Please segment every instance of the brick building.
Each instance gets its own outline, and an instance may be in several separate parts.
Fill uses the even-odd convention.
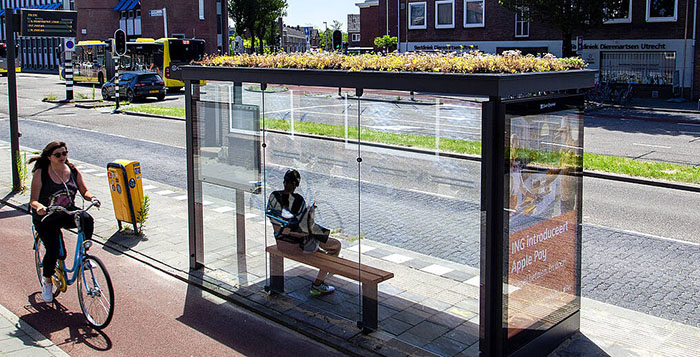
[[[126,32],[128,39],[132,40],[140,37],[153,38],[165,37],[163,16],[151,16],[150,10],[166,9],[168,36],[175,37],[200,38],[206,40],[206,53],[215,53],[220,50],[224,52],[228,50],[228,27],[227,0],[181,0],[177,1],[157,0],[70,0],[69,6],[78,13],[77,40],[105,40],[112,38],[115,30],[121,28]],[[23,71],[56,73],[59,66],[59,54],[62,41],[56,37],[38,37],[36,38],[18,38],[19,51]],[[0,24],[2,31],[0,38],[4,41],[5,9],[34,8],[52,10],[60,10],[64,8],[62,0],[0,0]]]
[[[700,55],[695,48],[697,13],[694,0],[672,0],[657,2],[650,0],[628,0],[628,7],[612,20],[589,32],[573,34],[582,39],[580,48],[574,43],[581,57],[589,63],[589,68],[599,70],[602,81],[622,83],[635,82],[644,94],[666,96],[682,93],[681,88],[685,88],[684,95],[696,98],[700,95],[700,69],[695,69],[696,58],[700,60]],[[411,51],[456,50],[472,48],[489,53],[498,53],[510,49],[518,49],[525,53],[551,53],[558,56],[562,55],[562,37],[560,31],[543,24],[525,22],[521,15],[501,7],[496,0],[367,0],[356,4],[360,11],[360,46],[373,46],[373,38],[387,34],[398,37],[400,52]]]

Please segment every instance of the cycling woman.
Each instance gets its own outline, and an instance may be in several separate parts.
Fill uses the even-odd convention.
[[[73,217],[63,212],[56,212],[42,222],[41,220],[47,213],[47,206],[62,206],[69,210],[76,210],[75,201],[76,192],[80,192],[84,199],[93,202],[99,207],[99,202],[96,197],[89,192],[78,169],[67,160],[68,150],[65,142],[54,141],[48,144],[42,151],[41,155],[30,159],[29,163],[34,162],[30,204],[35,228],[46,248],[46,253],[42,263],[43,271],[42,297],[45,302],[51,302],[53,298],[53,286],[51,278],[55,271],[56,262],[59,257],[59,241],[62,228],[76,228]],[[93,217],[83,211],[81,218],[82,229],[85,234],[86,239],[91,239],[94,227]]]

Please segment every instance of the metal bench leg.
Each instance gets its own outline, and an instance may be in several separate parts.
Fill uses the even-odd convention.
[[[370,284],[362,283],[362,290],[363,294],[362,301],[362,321],[359,327],[363,328],[364,332],[368,332],[375,331],[378,326],[378,288],[377,284]]]
[[[273,292],[280,293],[284,293],[284,257],[270,254],[270,275],[271,273],[270,282],[270,288]]]

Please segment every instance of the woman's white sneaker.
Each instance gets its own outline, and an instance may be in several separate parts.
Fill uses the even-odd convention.
[[[47,303],[51,303],[53,300],[53,285],[52,283],[48,283],[44,281],[42,285],[42,299]]]

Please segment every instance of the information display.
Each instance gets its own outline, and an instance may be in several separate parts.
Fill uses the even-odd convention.
[[[580,256],[580,221],[582,173],[582,144],[583,114],[574,104],[579,97],[568,98],[506,104],[507,151],[509,155],[509,167],[506,191],[509,225],[504,243],[507,258],[504,262],[505,300],[507,336],[512,351],[579,310],[580,278],[577,274]]]
[[[76,37],[77,25],[77,11],[71,11],[43,10],[21,9],[21,36],[62,37]]]

